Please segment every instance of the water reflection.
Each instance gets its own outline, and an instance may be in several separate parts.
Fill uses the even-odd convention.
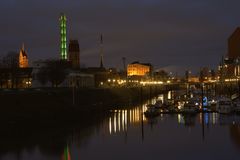
[[[108,128],[109,134],[113,134],[118,132],[127,131],[129,125],[136,125],[140,123],[142,121],[146,121],[146,119],[143,115],[143,113],[146,109],[146,105],[145,105],[141,107],[135,107],[131,109],[125,110],[116,110],[112,111],[112,113],[108,118]]]
[[[70,153],[69,148],[67,145],[64,149],[64,152],[61,158],[61,160],[71,160],[71,156]]]
[[[151,100],[143,104],[132,106],[127,106],[122,109],[116,109],[111,111],[111,113],[95,119],[94,115],[87,115],[76,123],[51,127],[49,130],[39,129],[34,132],[30,132],[33,128],[23,128],[22,135],[15,129],[11,130],[7,127],[2,130],[0,138],[1,143],[0,154],[0,159],[7,160],[13,160],[22,159],[26,160],[37,159],[46,160],[51,159],[55,160],[86,159],[103,159],[107,160],[114,159],[131,159],[133,153],[138,153],[137,160],[148,159],[150,154],[152,159],[180,159],[204,159],[206,155],[209,159],[221,159],[225,156],[231,159],[235,159],[240,156],[240,116],[236,115],[222,115],[215,113],[209,113],[192,115],[174,114],[162,114],[155,118],[147,119],[143,113],[146,109],[147,103],[155,103],[158,99],[165,100],[174,94],[167,93]],[[213,148],[219,151],[217,155],[212,152]],[[204,152],[205,155],[199,155],[199,151]],[[187,156],[182,153],[189,153]]]
[[[234,144],[240,149],[240,124],[232,124],[234,125],[230,125],[230,126],[229,129],[230,127],[230,132],[231,138]]]

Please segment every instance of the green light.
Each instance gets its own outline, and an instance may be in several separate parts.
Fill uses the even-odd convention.
[[[60,40],[61,38],[60,51],[60,56],[61,60],[67,60],[67,49],[66,45],[67,47],[66,41],[67,37],[66,32],[66,22],[67,20],[65,15],[63,14],[61,14],[60,19],[60,32],[61,36]]]

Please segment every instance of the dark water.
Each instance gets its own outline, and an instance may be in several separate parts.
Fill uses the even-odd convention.
[[[0,155],[0,159],[5,160],[63,160],[67,159],[78,160],[87,160],[91,159],[112,160],[134,159],[138,160],[153,159],[173,160],[177,159],[192,160],[203,160],[207,159],[214,160],[236,160],[240,158],[240,116],[234,115],[228,116],[215,113],[207,114],[198,114],[195,116],[184,116],[180,114],[170,115],[161,115],[153,119],[146,119],[142,114],[146,107],[144,106],[133,106],[129,109],[117,110],[112,111],[112,114],[98,118],[85,126],[85,122],[71,126],[60,126],[44,129],[44,126],[40,126],[36,129],[19,128],[10,129],[9,133],[1,134],[0,142],[1,146]],[[89,119],[85,119],[86,122],[93,119],[89,114]]]

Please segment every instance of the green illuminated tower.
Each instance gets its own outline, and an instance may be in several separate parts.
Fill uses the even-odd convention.
[[[61,41],[60,46],[60,59],[63,60],[67,60],[67,40],[66,29],[67,31],[66,26],[66,20],[67,22],[66,16],[62,13],[61,13],[59,21],[60,21],[60,36],[61,40],[59,41]]]

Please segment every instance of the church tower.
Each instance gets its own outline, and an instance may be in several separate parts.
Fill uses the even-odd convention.
[[[77,69],[80,67],[80,49],[79,45],[78,40],[70,40],[68,48],[68,57],[69,55],[68,59],[70,62],[72,66],[72,68]]]
[[[28,68],[28,58],[27,54],[25,50],[24,44],[23,43],[22,48],[20,51],[19,56],[19,68]]]

